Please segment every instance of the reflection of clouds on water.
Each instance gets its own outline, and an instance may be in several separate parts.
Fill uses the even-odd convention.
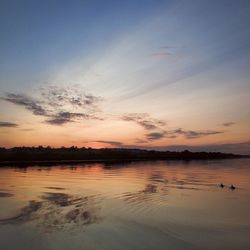
[[[186,187],[182,185],[170,185],[167,187],[177,189],[189,190],[200,191],[204,189],[192,187]]]
[[[154,171],[154,173],[153,171],[148,179],[150,182],[154,182],[167,183],[168,181],[164,176],[161,171]]]
[[[165,188],[168,181],[167,179],[163,177],[162,173],[159,171],[155,171],[150,174],[150,175],[147,180],[147,182],[145,185],[144,189],[141,190],[136,192],[132,192],[124,193],[122,197],[124,201],[130,203],[145,202],[149,202],[153,200],[156,196],[163,196],[161,197],[167,196],[168,192],[169,191]]]
[[[0,198],[10,197],[14,195],[13,194],[6,192],[0,192]]]
[[[129,203],[148,202],[153,200],[157,202],[166,200],[169,193],[171,189],[188,190],[197,191],[208,190],[212,187],[216,187],[219,185],[212,183],[211,184],[206,176],[202,178],[199,174],[179,176],[172,176],[170,179],[171,173],[168,179],[167,177],[167,173],[160,171],[156,170],[151,173],[148,177],[144,189],[134,192],[127,192],[121,195],[121,196],[124,201]]]
[[[1,224],[18,224],[28,222],[38,218],[38,215],[35,213],[42,208],[42,202],[40,201],[29,201],[29,204],[21,209],[20,212],[16,215],[12,217],[0,220]]]
[[[46,200],[53,204],[57,206],[63,207],[67,206],[78,205],[85,201],[86,200],[88,200],[88,197],[77,197],[77,198],[64,193],[54,193],[46,192],[40,197],[44,200]]]
[[[142,192],[145,193],[156,193],[157,191],[157,186],[156,185],[148,184],[147,184],[145,188]]]
[[[150,184],[146,184],[145,188],[142,190],[135,192],[124,193],[122,196],[125,201],[130,203],[144,201],[142,202],[151,201],[153,199],[153,195],[159,192],[157,185]]]
[[[52,187],[45,187],[46,189],[59,190],[65,190],[65,188],[60,187],[56,187],[50,186]]]
[[[34,222],[36,226],[47,231],[70,228],[77,226],[87,225],[100,222],[100,217],[98,216],[99,208],[98,203],[96,197],[92,196],[85,197],[69,195],[64,193],[51,193],[47,192],[42,195],[40,201],[29,201],[28,205],[22,208],[18,214],[10,218],[0,219],[0,224],[22,224],[30,222]]]
[[[217,183],[212,183],[206,178],[204,178],[198,175],[188,175],[188,176],[181,178],[173,177],[171,181],[171,185],[168,187],[180,189],[195,190],[206,190],[206,188],[215,187],[217,186]]]
[[[192,175],[188,174],[188,173],[181,177],[182,176],[172,176],[172,178],[171,179],[167,179],[165,175],[166,174],[159,171],[154,171],[148,179],[149,183],[154,183],[162,188],[174,188],[178,189],[195,190],[206,190],[203,188],[208,187],[213,187],[218,185],[215,183],[211,183],[208,177],[201,176],[201,175],[196,173],[192,173]]]

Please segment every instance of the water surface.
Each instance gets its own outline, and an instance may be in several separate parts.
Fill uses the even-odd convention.
[[[12,167],[0,167],[0,249],[8,250],[33,249],[39,250],[76,249],[210,249],[249,249],[250,243],[250,160],[246,159],[236,160],[200,161],[183,162],[179,161],[139,162],[116,164],[86,164],[43,167],[45,166],[34,166],[26,168]],[[229,188],[232,184],[236,186],[235,191]],[[224,184],[224,188],[219,187],[220,182]]]

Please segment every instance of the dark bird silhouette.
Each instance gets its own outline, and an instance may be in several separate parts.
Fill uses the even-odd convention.
[[[235,190],[237,188],[233,185],[231,185],[230,188],[231,190]]]
[[[224,188],[224,184],[222,182],[220,185],[221,188]]]

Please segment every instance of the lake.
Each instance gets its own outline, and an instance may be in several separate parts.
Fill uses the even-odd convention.
[[[0,167],[0,250],[33,250],[106,249],[110,250],[150,249],[250,249],[250,159],[237,159],[233,160],[196,161],[185,162],[181,161],[157,161],[103,164],[98,163],[71,165],[17,167]],[[229,188],[233,183],[235,190]],[[222,182],[226,187],[219,187]]]

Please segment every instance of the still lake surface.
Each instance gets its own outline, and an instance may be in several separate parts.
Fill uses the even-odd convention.
[[[238,159],[236,160],[198,161],[183,162],[178,161],[136,162],[120,164],[106,164],[100,163],[54,166],[49,167],[39,166],[34,166],[26,168],[10,167],[0,167],[0,250],[34,250],[45,250],[116,249],[213,249],[250,249],[250,159]],[[236,186],[235,190],[228,189],[231,184]],[[224,188],[219,187],[220,183],[226,184]]]

